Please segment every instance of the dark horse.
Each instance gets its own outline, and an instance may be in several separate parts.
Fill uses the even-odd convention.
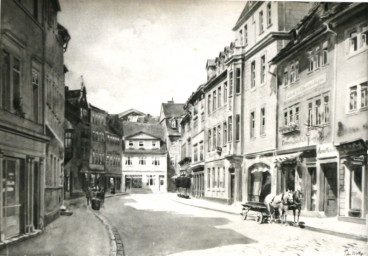
[[[288,208],[288,210],[292,210],[293,211],[294,221],[294,226],[295,224],[299,225],[299,218],[301,210],[301,206],[303,195],[301,191],[299,190],[295,190],[297,191],[292,192],[293,199],[293,203],[287,206]],[[296,210],[297,212],[297,216],[296,215]],[[297,222],[296,220],[296,216],[297,218]]]
[[[267,195],[264,201],[266,205],[268,212],[270,216],[270,222],[274,221],[275,219],[275,214],[277,209],[277,211],[278,215],[281,220],[282,223],[286,223],[288,207],[293,204],[293,193],[289,190],[281,194],[275,195],[271,194]]]

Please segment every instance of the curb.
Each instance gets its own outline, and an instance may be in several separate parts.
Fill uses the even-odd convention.
[[[316,232],[323,233],[340,237],[345,238],[347,238],[362,241],[368,241],[368,237],[363,236],[359,235],[345,233],[331,230],[328,230],[320,228],[305,225],[303,226],[298,226],[302,229],[308,230]],[[215,211],[223,213],[235,215],[239,215],[239,213],[235,213],[230,211],[226,211],[208,207],[194,205],[176,200],[174,199],[170,199],[173,201],[182,204],[186,205],[203,209]]]
[[[113,227],[107,219],[100,213],[91,209],[92,208],[88,208],[101,222],[105,227],[107,230],[109,235],[110,245],[110,256],[125,256],[124,246],[120,235],[117,229],[118,228]]]

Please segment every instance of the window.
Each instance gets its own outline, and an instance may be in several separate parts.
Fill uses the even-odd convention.
[[[368,107],[368,82],[366,82],[361,84],[361,106],[359,107],[363,108]]]
[[[212,147],[213,145],[213,150],[215,150],[217,146],[216,135],[217,135],[216,132],[216,127],[214,127],[213,130],[213,143]]]
[[[271,3],[268,3],[267,6],[267,24],[269,27],[272,23],[272,18],[271,14],[272,16],[271,9]]]
[[[313,104],[314,103],[310,102],[308,104],[308,122],[307,120],[308,125],[312,125],[313,123]]]
[[[20,66],[20,60],[16,58],[14,58],[13,61],[13,87],[14,95],[15,99],[19,99],[21,97],[20,92],[20,79],[21,75]]]
[[[322,63],[322,57],[320,49],[320,47],[317,47],[316,50],[315,61],[316,59],[315,65],[315,69],[321,68],[320,67]]]
[[[299,105],[298,105],[296,106],[295,107],[295,115],[294,122],[297,124],[299,124]]]
[[[327,41],[323,43],[322,56],[322,65],[326,65],[328,62],[328,41]]]
[[[216,96],[217,94],[215,89],[213,92],[213,110],[214,112],[216,110],[216,106],[217,102]]]
[[[134,142],[133,141],[129,141],[129,147],[132,148],[134,147]]]
[[[265,120],[266,122],[265,115],[265,108],[261,108],[260,115],[261,126],[260,129],[260,134],[263,135],[265,134]]]
[[[322,118],[321,103],[321,99],[317,99],[315,102],[315,117],[316,121],[315,123],[316,125],[320,125],[322,122]]]
[[[349,34],[349,53],[353,53],[353,52],[357,51],[358,43],[357,31],[354,31]]]
[[[65,132],[65,140],[64,138],[65,142],[65,148],[71,148],[72,142],[72,133],[70,132]]]
[[[211,95],[208,95],[208,114],[212,113],[211,112]]]
[[[295,80],[296,82],[299,78],[299,63],[297,60],[295,63]]]
[[[259,31],[260,34],[264,32],[263,19],[263,11],[260,11],[259,16],[259,30],[260,32]]]
[[[240,68],[236,68],[236,93],[240,93],[241,87],[241,70]]]
[[[246,46],[248,43],[248,29],[246,24],[244,27],[244,42]]]
[[[155,148],[156,146],[156,141],[152,141],[152,147]]]
[[[241,47],[243,44],[243,32],[241,28],[239,31],[239,41]]]
[[[329,123],[330,116],[328,115],[330,115],[329,104],[329,95],[324,95],[323,100],[324,105],[323,108],[324,108],[323,111],[323,122],[325,123]]]
[[[261,75],[260,73],[261,79],[261,84],[265,83],[265,79],[266,73],[265,74],[266,68],[266,63],[265,56],[264,54],[261,58]]]
[[[308,57],[309,67],[308,71],[311,72],[314,70],[314,58],[311,51],[308,53]]]
[[[178,122],[177,121],[174,117],[171,121],[171,128],[176,129],[177,127]]]
[[[222,100],[222,94],[221,96],[222,91],[221,93],[222,89],[220,86],[218,89],[218,107],[220,108],[222,104],[222,101],[221,103]]]
[[[152,160],[152,165],[158,166],[159,164],[160,166],[160,158],[158,157],[153,157]]]
[[[236,116],[236,141],[239,141],[240,139],[240,116],[238,113]]]
[[[217,130],[217,145],[218,147],[222,146],[221,139],[222,141],[221,132],[221,125],[218,125]]]
[[[212,134],[211,130],[208,130],[208,152],[210,152],[212,148],[212,144],[211,146],[212,140]]]
[[[155,186],[156,176],[157,175],[147,175],[147,186]]]
[[[222,188],[223,188],[223,182],[224,184],[223,177],[223,168],[219,167],[218,170],[219,168],[219,187]]]
[[[227,132],[227,122],[224,122],[223,125],[223,146],[226,146],[227,140],[227,135],[228,137]]]
[[[295,69],[294,64],[291,64],[290,71],[290,82],[293,83],[295,82],[296,78],[295,73]]]
[[[146,158],[144,157],[139,157],[139,165],[146,165]]]
[[[36,122],[38,122],[39,106],[39,72],[33,69],[32,72],[32,94],[33,112],[33,120]]]
[[[204,145],[202,140],[200,143],[199,149],[200,150],[199,154],[200,152],[200,159],[198,160],[203,161],[204,159]]]
[[[195,144],[193,147],[193,161],[196,162],[198,161],[198,144]]]
[[[232,70],[229,74],[229,97],[231,97],[233,93],[232,94],[233,86],[233,74]]]
[[[361,38],[360,43],[360,47],[367,47],[368,45],[368,24],[365,24],[362,28]]]
[[[143,141],[139,141],[139,148],[144,148],[144,142]]]
[[[255,130],[255,112],[251,112],[250,117],[250,136],[251,138],[255,137],[254,128]]]
[[[228,141],[231,142],[232,140],[232,116],[229,116],[228,119]]]
[[[255,62],[254,60],[251,64],[251,89],[254,89],[256,84],[255,78],[256,72],[255,74],[256,70]]]
[[[224,96],[223,101],[225,105],[227,102],[227,96],[228,98],[227,92],[228,94],[227,90],[228,90],[227,86],[227,82],[225,82],[224,85],[224,93],[223,98]]]
[[[288,85],[288,71],[287,67],[284,68],[283,79],[283,85],[286,86]]]
[[[218,189],[219,185],[220,171],[220,170],[219,166],[217,169],[216,178],[216,186]]]
[[[365,82],[360,84],[352,86],[348,89],[350,90],[349,95],[349,111],[355,111],[359,109],[367,108],[368,106],[368,95],[367,97],[368,91],[368,82]]]
[[[3,58],[2,71],[1,69],[2,75],[2,82],[1,80],[2,85],[1,89],[2,99],[1,97],[2,103],[2,108],[5,110],[10,110],[10,98],[11,100],[10,91],[10,55],[6,51],[2,51]]]
[[[349,105],[349,110],[352,111],[357,109],[357,86],[352,86],[351,88],[350,86],[350,90],[349,94],[350,96]]]

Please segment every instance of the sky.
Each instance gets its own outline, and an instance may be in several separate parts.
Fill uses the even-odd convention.
[[[61,10],[58,17],[60,23],[67,28],[71,37],[64,61],[69,71],[66,75],[66,84],[71,90],[80,88],[82,74],[87,91],[87,98],[90,103],[105,110],[111,114],[116,114],[132,108],[158,116],[160,112],[161,103],[166,102],[173,99],[175,103],[185,103],[189,96],[201,84],[206,82],[207,76],[205,67],[207,59],[215,59],[219,53],[235,39],[235,34],[232,30],[245,4],[245,1],[205,0],[60,0]]]

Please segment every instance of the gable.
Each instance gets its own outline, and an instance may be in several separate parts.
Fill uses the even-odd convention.
[[[139,133],[128,137],[127,138],[127,139],[142,140],[159,140],[159,138],[153,136],[142,132]]]

